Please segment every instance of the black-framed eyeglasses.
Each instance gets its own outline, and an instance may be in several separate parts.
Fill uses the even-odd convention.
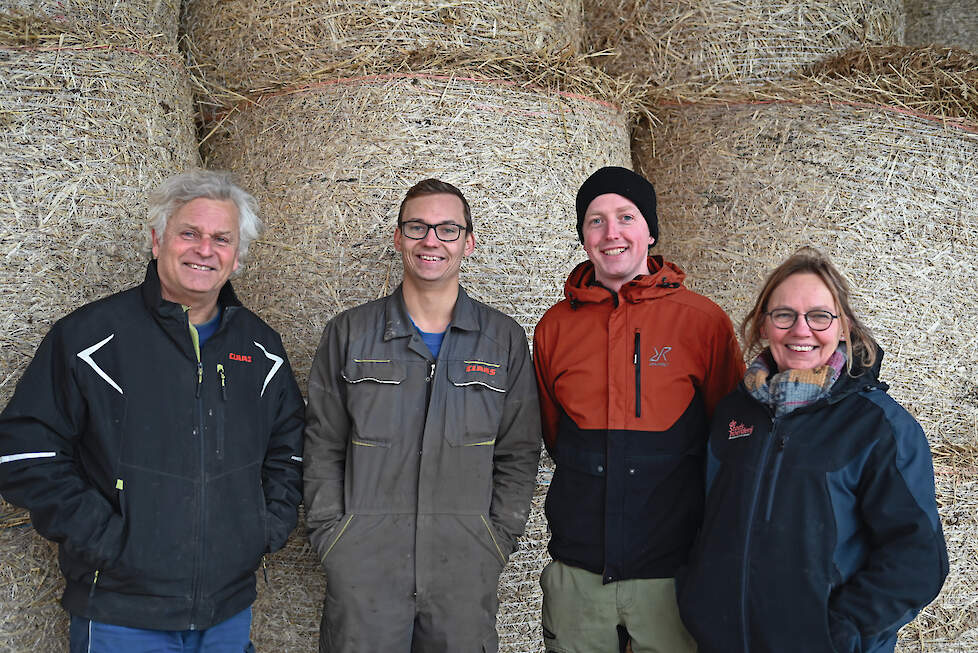
[[[830,312],[825,310],[813,310],[803,314],[806,322],[809,328],[814,331],[822,331],[827,330],[838,317]],[[786,330],[792,327],[798,319],[799,313],[793,309],[783,308],[778,308],[764,314],[769,316],[773,325],[777,328]]]
[[[402,236],[415,240],[421,240],[425,238],[430,230],[434,229],[436,237],[441,241],[446,242],[452,242],[457,240],[463,232],[467,231],[467,228],[451,222],[448,222],[432,225],[416,220],[402,222],[399,226]]]

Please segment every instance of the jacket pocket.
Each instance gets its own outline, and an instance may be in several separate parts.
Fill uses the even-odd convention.
[[[447,362],[446,375],[451,385],[446,408],[446,435],[451,445],[463,447],[484,447],[490,450],[495,444],[495,437],[498,432],[507,391],[507,369],[502,363],[472,359]]]
[[[320,556],[321,561],[324,565],[327,558],[344,534],[355,516],[354,514],[349,514],[342,517],[329,533],[325,542],[325,547]]]
[[[399,402],[404,400],[404,393],[399,387],[407,378],[404,362],[385,359],[354,359],[347,362],[342,372],[342,376],[347,385],[347,404],[353,424],[352,445],[360,447],[390,447],[399,423],[398,414]]]
[[[505,545],[501,537],[497,534],[490,521],[486,516],[480,515],[481,520],[485,526],[494,549],[500,560],[501,564],[505,565],[508,558],[508,553],[504,553],[504,547],[508,549],[509,547]]]

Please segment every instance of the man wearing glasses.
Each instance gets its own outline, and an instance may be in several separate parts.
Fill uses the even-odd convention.
[[[496,651],[497,578],[524,527],[537,471],[540,431],[534,375],[524,331],[509,317],[468,297],[458,282],[461,260],[475,249],[470,209],[462,193],[451,184],[428,178],[410,189],[401,205],[392,241],[403,262],[403,282],[391,295],[339,314],[327,324],[310,374],[304,465],[305,502],[311,539],[323,562],[327,583],[319,650],[335,653],[369,651]]]

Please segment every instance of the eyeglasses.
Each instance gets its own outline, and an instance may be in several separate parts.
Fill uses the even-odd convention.
[[[467,228],[451,222],[442,223],[435,225],[431,225],[421,221],[415,220],[402,222],[399,226],[402,235],[413,240],[421,240],[425,238],[429,231],[433,229],[438,240],[445,242],[452,242],[458,240],[463,231],[468,231]]]
[[[810,329],[814,331],[823,331],[829,328],[838,316],[826,310],[813,310],[804,314],[805,321]],[[778,308],[764,314],[769,316],[773,325],[777,328],[782,329],[789,329],[796,323],[799,313],[793,309],[783,308]]]

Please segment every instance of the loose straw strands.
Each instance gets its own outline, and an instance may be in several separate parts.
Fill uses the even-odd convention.
[[[54,651],[65,650],[68,637],[68,616],[58,602],[64,587],[64,581],[58,569],[56,545],[45,540],[23,521],[23,512],[0,500],[0,580],[0,650],[13,652],[26,651]]]
[[[92,0],[0,0],[0,13],[30,15],[77,29],[79,25],[97,28],[111,25],[116,29],[162,36],[170,43],[176,44],[180,6],[180,0]]]
[[[533,53],[544,59],[574,55],[579,51],[580,6],[578,0],[504,0],[489,3],[478,0],[458,0],[448,3],[412,0],[350,2],[342,0],[236,0],[189,0],[183,20],[190,52],[201,68],[222,85],[238,91],[290,85],[332,76],[417,71],[416,67],[404,68],[408,61],[436,60],[461,54],[486,60],[521,56]]]
[[[401,279],[401,260],[391,247],[397,208],[407,188],[425,177],[437,177],[459,185],[471,204],[477,242],[474,255],[463,264],[463,283],[472,295],[508,313],[530,331],[545,309],[559,299],[565,274],[584,256],[577,243],[572,200],[579,184],[598,166],[627,163],[628,144],[626,118],[612,106],[587,99],[523,89],[513,83],[426,75],[393,75],[337,81],[244,103],[220,122],[205,146],[210,166],[231,169],[259,196],[270,229],[254,247],[250,266],[254,271],[237,283],[245,300],[282,333],[302,386],[323,325],[336,312],[391,292]]]
[[[707,96],[732,88],[758,85],[785,77],[802,66],[857,45],[897,44],[903,41],[903,0],[817,0],[801,3],[790,0],[619,0],[615,1],[585,0],[584,7],[589,51],[608,54],[596,60],[609,73],[651,82],[661,95],[684,98]]]

